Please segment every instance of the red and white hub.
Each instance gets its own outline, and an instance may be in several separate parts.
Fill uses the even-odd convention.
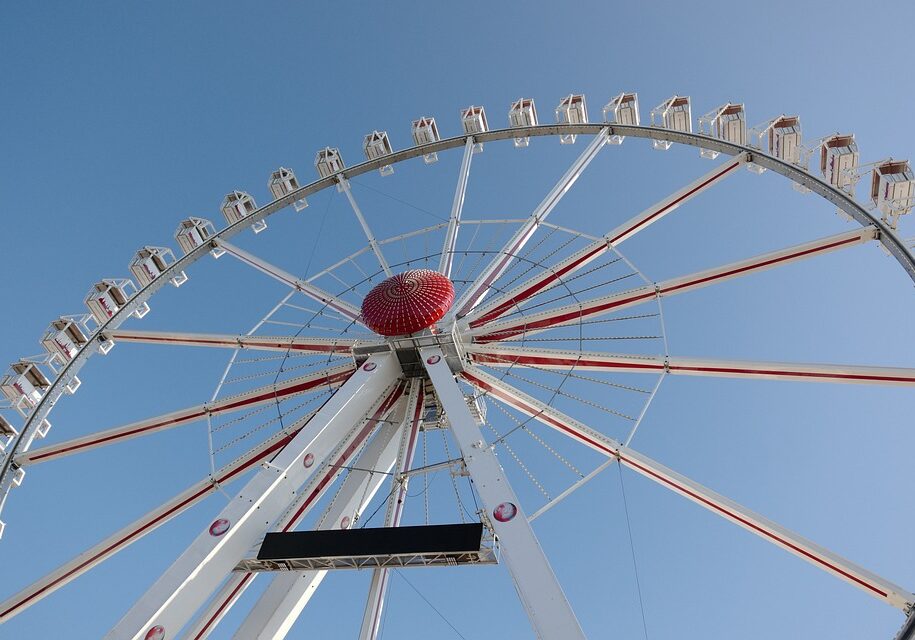
[[[404,272],[388,278],[374,287],[365,298],[362,304],[362,320],[371,330],[383,336],[398,336],[416,333],[430,327],[443,318],[453,304],[455,295],[453,286],[450,280],[439,272],[427,269],[418,269]]]

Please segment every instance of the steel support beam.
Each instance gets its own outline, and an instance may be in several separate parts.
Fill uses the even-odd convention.
[[[440,259],[438,271],[446,277],[450,279],[453,262],[453,258],[456,245],[471,163],[473,154],[474,140],[473,136],[468,136],[465,144],[450,216]]]
[[[569,325],[646,302],[658,296],[668,296],[698,289],[713,284],[840,249],[858,245],[876,238],[878,230],[874,227],[867,227],[842,233],[711,269],[622,292],[615,293],[525,316],[479,327],[468,332],[478,343],[505,340],[518,335],[529,335],[554,327]]]
[[[327,401],[310,422],[269,464],[264,465],[242,490],[222,511],[212,524],[197,537],[176,561],[137,602],[106,636],[107,640],[143,640],[154,628],[174,633],[183,627],[198,608],[203,605],[246,552],[295,499],[300,487],[311,479],[321,464],[343,440],[350,442],[358,438],[360,424],[373,406],[397,402],[403,387],[395,382],[401,372],[394,354],[374,355]]]
[[[396,474],[393,480],[394,487],[388,501],[384,523],[385,527],[399,527],[407,493],[409,478],[403,476],[411,467],[421,426],[425,399],[422,379],[413,379],[397,457]],[[376,640],[379,631],[389,577],[388,568],[373,569],[367,602],[363,617],[358,640]]]
[[[516,287],[470,313],[465,318],[471,328],[479,327],[501,316],[537,294],[560,283],[565,278],[583,268],[639,232],[650,226],[723,179],[736,173],[736,169],[746,163],[747,153],[741,153],[664,199],[617,227],[603,237]]]
[[[102,337],[117,342],[123,342],[242,349],[302,353],[352,355],[352,349],[357,341],[353,339],[291,336],[236,335],[127,330],[119,329],[103,333]]]
[[[668,373],[672,375],[827,382],[851,384],[915,385],[915,369],[836,364],[787,363],[777,362],[717,360],[701,358],[625,355],[583,351],[574,351],[502,346],[497,343],[467,345],[464,349],[474,363],[494,367],[520,366],[541,369],[617,372],[624,373]]]
[[[538,400],[484,372],[471,368],[462,372],[462,377],[475,387],[509,406],[603,454],[617,459],[619,463],[660,484],[757,535],[896,608],[906,611],[915,604],[915,596],[906,590],[810,541],[764,517],[596,431]]]
[[[221,468],[214,475],[208,476],[127,526],[88,549],[75,558],[0,604],[0,624],[6,621],[75,579],[186,510],[264,461],[269,460],[285,447],[313,416],[317,412],[312,412]]]
[[[378,260],[381,267],[384,272],[386,277],[391,277],[393,273],[381,250],[380,246],[375,237],[353,195],[349,183],[346,179],[342,178],[337,181],[339,186],[346,196],[365,234],[371,248]]]
[[[362,324],[360,319],[361,311],[355,306],[304,280],[300,279],[244,250],[223,240],[217,238],[212,242],[215,246],[250,266],[297,290],[306,296],[328,307],[352,322]]]
[[[332,390],[345,382],[354,371],[354,366],[351,362],[279,383],[268,385],[239,394],[128,424],[31,450],[21,455],[16,463],[23,466],[46,462],[51,460],[185,425],[209,416],[215,416],[282,400],[299,394],[313,392],[323,388]]]
[[[471,478],[486,510],[485,514],[499,540],[502,556],[512,577],[523,606],[538,637],[543,639],[584,640],[585,636],[522,509],[518,498],[512,489],[492,448],[486,445],[479,427],[472,417],[464,396],[449,367],[441,350],[437,346],[420,349],[421,357],[445,412]]]
[[[400,421],[395,418],[382,424],[346,476],[334,499],[323,513],[318,529],[339,529],[345,520],[353,524],[387,477],[395,461],[399,442]],[[259,638],[281,639],[287,633],[323,579],[326,571],[301,573],[287,573],[276,575],[234,636],[244,640]],[[184,635],[185,640],[204,640],[212,633],[221,620],[256,577],[257,573],[243,573],[235,571]],[[272,528],[276,531],[288,531],[296,528],[331,486],[332,482],[343,472],[347,460],[340,451],[333,464],[327,464]],[[399,406],[406,407],[403,398]]]
[[[471,285],[455,306],[458,318],[465,316],[486,296],[492,285],[506,270],[542,223],[571,188],[592,160],[608,141],[609,128],[603,128],[592,140],[568,170],[534,210],[528,220],[524,223]]]

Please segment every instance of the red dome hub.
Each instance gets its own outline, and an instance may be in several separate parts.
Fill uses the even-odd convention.
[[[365,298],[362,304],[362,319],[369,328],[379,334],[386,336],[395,336],[415,333],[430,327],[444,316],[453,304],[455,295],[453,286],[450,280],[438,272],[427,269],[418,269],[404,272],[393,276],[376,285]]]

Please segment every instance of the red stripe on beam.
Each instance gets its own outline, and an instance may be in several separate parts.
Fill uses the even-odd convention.
[[[560,269],[553,271],[542,280],[534,284],[479,318],[469,323],[470,328],[477,328],[500,316],[511,307],[533,296],[549,284],[557,280],[583,263],[606,251],[623,237],[628,235],[650,222],[658,216],[666,212],[707,185],[739,166],[741,162],[735,162],[670,203],[659,209],[650,216],[626,229],[607,241],[607,243],[590,251],[579,259]]]
[[[301,383],[285,389],[268,392],[207,411],[203,410],[178,418],[168,420],[117,434],[113,434],[87,442],[75,444],[64,448],[46,452],[27,459],[33,462],[43,459],[82,449],[88,447],[123,438],[151,430],[178,424],[202,417],[208,413],[213,415],[237,408],[246,406],[263,400],[278,399],[315,387],[342,381],[351,375],[351,370],[311,381]]]
[[[547,328],[577,318],[581,318],[632,302],[654,297],[655,291],[633,296],[621,300],[611,301],[591,307],[581,308],[575,311],[555,316],[544,318],[538,321],[516,325],[494,333],[478,336],[476,341],[481,343],[502,340],[533,330]],[[694,286],[772,265],[781,262],[860,241],[860,236],[839,241],[737,268],[665,288],[659,288],[656,294],[661,295],[678,291],[684,288]]]
[[[214,491],[217,483],[221,483],[230,479],[287,445],[302,428],[299,428],[289,434],[234,470],[228,472],[209,485],[166,511],[137,529],[128,533],[121,538],[29,596],[0,613],[0,618],[3,618],[61,582],[78,571],[104,556],[109,552],[137,537],[152,526],[158,524],[172,514],[201,497]]]
[[[495,388],[469,373],[462,371],[461,376],[479,387],[484,389],[525,412],[556,427],[574,437],[600,450],[647,475],[652,477],[699,502],[794,551],[875,593],[886,599],[889,594],[854,575],[760,526],[732,511],[694,492],[688,488],[652,470],[629,458],[618,450],[614,450],[586,436],[575,429],[544,413],[540,410]]]
[[[208,345],[234,345],[240,348],[245,348],[249,346],[257,346],[271,348],[288,349],[294,351],[300,350],[339,353],[351,353],[351,347],[347,345],[272,342],[244,340],[221,340],[197,338],[171,338],[155,336],[143,336],[115,335],[113,339],[117,341],[152,342],[185,343]]]

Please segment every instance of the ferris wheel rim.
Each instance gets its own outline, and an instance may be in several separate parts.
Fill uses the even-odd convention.
[[[915,282],[915,256],[900,238],[881,220],[847,194],[796,165],[774,157],[748,145],[741,145],[698,133],[677,131],[651,126],[602,123],[554,124],[506,128],[452,137],[404,149],[382,157],[360,163],[314,181],[258,209],[251,214],[213,234],[207,242],[178,259],[149,284],[140,289],[98,329],[85,346],[64,366],[32,411],[0,465],[0,511],[13,484],[14,460],[23,442],[30,440],[38,426],[46,419],[57,400],[63,393],[61,388],[68,384],[96,348],[95,342],[110,328],[116,328],[139,308],[173,277],[208,253],[216,242],[228,239],[303,198],[334,186],[340,181],[421,156],[462,147],[471,139],[478,143],[508,140],[523,136],[537,137],[558,136],[571,134],[616,135],[664,141],[717,151],[733,156],[746,152],[749,161],[778,173],[793,183],[805,187],[835,205],[863,227],[873,225],[878,231],[876,238]]]
[[[773,170],[793,182],[804,186],[837,205],[863,226],[874,226],[877,230],[876,238],[883,244],[915,281],[915,270],[909,268],[915,261],[907,248],[885,224],[845,194],[799,168],[747,146],[736,145],[698,134],[689,134],[651,127],[596,124],[590,125],[550,125],[505,129],[455,137],[397,152],[383,158],[359,164],[313,182],[257,210],[250,216],[215,233],[207,242],[176,261],[153,282],[139,290],[133,297],[93,334],[90,340],[60,373],[35,408],[6,458],[0,477],[0,508],[6,496],[3,483],[15,459],[19,443],[36,420],[40,423],[48,414],[61,394],[55,392],[68,381],[72,366],[88,351],[83,361],[95,352],[95,341],[104,339],[106,332],[118,326],[166,283],[171,275],[194,263],[219,241],[235,235],[304,196],[317,193],[341,181],[387,165],[398,163],[426,154],[459,147],[471,140],[481,142],[514,138],[519,135],[552,136],[572,133],[605,135],[616,134],[682,143],[697,147],[711,147],[730,155],[745,153],[754,163]],[[855,212],[864,217],[865,221],[841,206],[840,202],[846,202]],[[885,240],[895,243],[901,255],[892,251]],[[46,403],[47,409],[42,416],[38,412]],[[443,223],[427,229],[442,228]],[[814,188],[818,182],[823,192]]]

